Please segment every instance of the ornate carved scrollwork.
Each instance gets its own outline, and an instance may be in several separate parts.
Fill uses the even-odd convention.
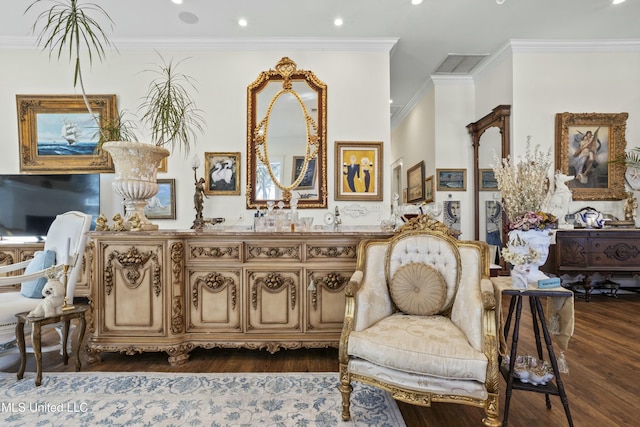
[[[228,286],[230,287],[231,299],[231,306],[235,309],[236,305],[237,285],[234,279],[215,272],[213,273],[209,273],[205,276],[197,277],[192,286],[192,302],[194,307],[198,308],[199,293],[198,291],[201,285],[213,292],[220,292]]]
[[[182,281],[184,258],[184,244],[181,242],[173,242],[170,247],[170,254],[172,263],[171,267],[174,295],[172,301],[171,331],[175,334],[183,333],[185,325],[183,307]]]
[[[152,284],[155,296],[159,296],[161,291],[161,273],[162,269],[156,252],[150,251],[145,253],[132,246],[127,252],[122,253],[115,250],[108,255],[107,262],[104,273],[105,283],[105,288],[107,295],[110,295],[114,285],[114,263],[117,263],[117,268],[121,270],[121,274],[125,281],[125,285],[131,289],[135,289],[141,284],[141,280],[144,276],[141,270],[148,264],[150,260],[153,262],[152,269]]]
[[[174,296],[173,299],[172,309],[171,328],[172,333],[179,334],[184,332],[184,319],[182,307],[182,300],[181,296]]]
[[[278,273],[267,273],[264,277],[260,277],[253,281],[251,290],[252,292],[251,297],[253,309],[257,309],[257,301],[258,285],[270,292],[275,293],[280,291],[283,287],[287,286],[290,288],[291,296],[291,309],[295,308],[297,296],[296,291],[296,287],[293,279],[285,277]]]
[[[429,215],[425,214],[423,215],[418,215],[417,217],[413,218],[400,227],[399,233],[415,230],[429,230],[439,232],[448,236],[454,236],[454,235],[451,229],[443,223],[437,220],[432,218]]]
[[[239,251],[237,246],[233,247],[191,247],[191,254],[192,258],[204,257],[211,258],[220,258],[225,256],[233,258],[238,258]]]
[[[266,248],[262,247],[252,246],[248,250],[249,258],[256,258],[262,256],[270,258],[277,258],[286,257],[290,258],[299,259],[299,247],[283,247],[285,248],[273,247]]]
[[[581,266],[586,265],[585,249],[583,245],[579,241],[575,240],[571,240],[564,243],[561,247],[561,255],[563,262],[567,265]]]
[[[307,248],[307,256],[310,258],[318,257],[339,258],[356,258],[356,246],[345,246],[339,247],[335,246],[329,247],[316,247],[308,245]]]
[[[611,246],[608,246],[604,251],[605,255],[609,258],[615,259],[618,261],[626,261],[633,258],[637,258],[640,253],[637,247],[626,244],[621,242]]]
[[[12,254],[0,252],[0,264],[4,264],[9,265],[13,264],[14,262]]]

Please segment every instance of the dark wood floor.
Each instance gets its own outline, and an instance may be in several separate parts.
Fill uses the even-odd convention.
[[[617,299],[603,296],[594,296],[589,304],[580,299],[575,300],[576,318],[575,333],[565,354],[571,371],[563,377],[575,426],[640,426],[640,295],[627,295]],[[218,349],[208,350],[197,349],[191,353],[190,361],[186,365],[175,368],[170,366],[164,353],[136,355],[104,354],[102,363],[88,365],[83,361],[83,371],[126,371],[133,372],[148,371],[171,372],[337,372],[337,351],[333,349],[280,351],[275,354],[261,351]],[[408,427],[453,427],[481,425],[482,409],[450,404],[434,404],[431,408],[419,407],[398,403]],[[561,426],[568,424],[559,398],[551,395],[552,409],[547,411],[543,394],[514,391],[509,416],[509,425],[514,427]],[[49,371],[74,371],[73,362],[65,367],[55,353],[44,354],[44,376]],[[533,339],[526,326],[531,319],[525,313],[521,329],[520,347],[524,353],[535,354]],[[501,380],[501,414],[503,409],[505,383]],[[34,371],[33,357],[29,356],[27,371]],[[17,363],[4,369],[8,372],[17,372]],[[508,297],[503,303],[508,306]]]

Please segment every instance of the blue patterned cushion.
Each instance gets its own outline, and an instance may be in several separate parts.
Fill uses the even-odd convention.
[[[26,268],[24,274],[28,274],[43,270],[52,266],[55,265],[55,261],[56,255],[55,251],[49,250],[39,251],[35,252],[34,257]],[[31,298],[42,298],[42,291],[47,281],[47,277],[42,277],[40,278],[23,282],[21,286],[21,294],[26,297]]]

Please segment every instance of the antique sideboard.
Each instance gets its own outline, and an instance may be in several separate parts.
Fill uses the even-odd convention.
[[[89,361],[98,361],[102,352],[122,352],[128,354],[165,351],[172,366],[186,363],[193,348],[238,347],[276,351],[280,349],[338,347],[344,313],[344,289],[355,269],[357,244],[364,238],[390,236],[374,228],[367,231],[313,232],[283,232],[223,231],[203,232],[163,230],[152,232],[90,232],[94,247],[94,279],[91,298],[93,317],[88,340]]]
[[[555,261],[555,269],[558,275],[569,274],[585,274],[581,284],[585,291],[585,299],[589,302],[591,290],[594,286],[591,279],[593,274],[597,273],[613,275],[622,273],[629,274],[640,274],[640,230],[633,228],[606,228],[600,229],[558,230],[556,234]]]

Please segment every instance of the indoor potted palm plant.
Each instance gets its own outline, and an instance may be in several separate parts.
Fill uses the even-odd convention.
[[[120,112],[112,123],[101,123],[92,111],[86,95],[82,72],[83,58],[87,57],[90,64],[95,56],[102,61],[105,57],[105,48],[113,45],[99,23],[101,19],[110,24],[114,24],[107,12],[98,4],[73,0],[35,0],[28,6],[25,13],[42,3],[51,3],[51,7],[39,13],[33,27],[34,33],[41,26],[38,37],[38,44],[48,51],[50,56],[56,55],[59,60],[68,51],[69,60],[74,62],[74,87],[79,84],[87,109],[96,122],[99,133],[98,150],[103,149],[111,154],[115,167],[116,177],[113,185],[114,191],[125,199],[126,212],[125,223],[137,213],[140,220],[141,229],[157,229],[156,225],[151,224],[143,213],[146,200],[158,193],[157,172],[160,162],[171,153],[164,146],[169,145],[174,150],[178,148],[188,154],[191,142],[195,140],[195,133],[202,130],[203,119],[187,89],[195,89],[191,78],[175,71],[178,64],[163,59],[158,68],[150,71],[156,73],[140,106],[141,119],[149,128],[153,144],[138,143],[127,121]]]

